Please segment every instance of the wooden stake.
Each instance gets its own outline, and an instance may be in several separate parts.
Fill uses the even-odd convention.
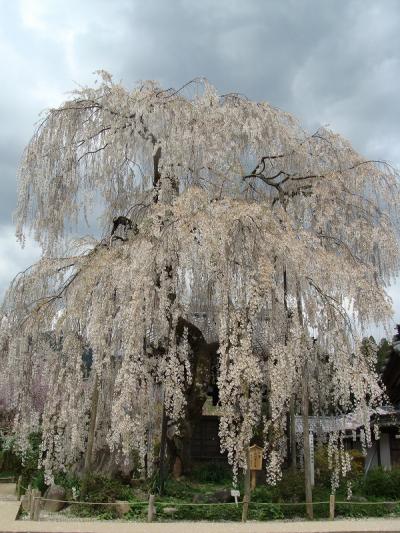
[[[31,484],[29,483],[27,488],[27,492],[26,493],[28,497],[28,507],[30,510],[31,503],[32,491]]]
[[[330,520],[334,520],[335,512],[335,495],[333,494],[330,495],[329,504],[329,516]]]
[[[41,502],[40,491],[38,496],[34,499],[33,512],[33,520],[35,521],[39,521],[40,515]]]
[[[16,488],[16,494],[18,501],[21,499],[21,489],[22,481],[22,477],[21,474],[18,478]]]
[[[154,503],[155,499],[155,495],[151,494],[149,495],[148,512],[148,516],[147,520],[148,522],[152,522],[154,518],[155,514],[155,507]]]
[[[36,501],[40,498],[41,494],[39,490],[35,489],[34,488],[31,492],[30,507],[30,520],[34,520],[34,516],[35,510]]]
[[[250,452],[248,446],[247,451],[247,468],[245,472],[244,487],[243,505],[242,514],[242,523],[247,521],[251,490],[251,486],[250,479],[251,475],[250,466]]]
[[[247,520],[248,515],[249,499],[247,495],[245,494],[243,497],[243,502],[242,517],[242,521],[244,524]]]
[[[256,487],[256,470],[251,470],[251,490],[254,490]]]

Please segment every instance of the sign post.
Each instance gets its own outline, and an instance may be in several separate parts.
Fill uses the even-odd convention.
[[[310,474],[311,486],[313,487],[315,484],[315,468],[314,464],[315,460],[314,451],[314,437],[313,432],[309,432],[310,452]]]
[[[231,489],[231,495],[234,499],[236,504],[237,507],[238,505],[238,499],[240,496],[240,491],[236,489]]]
[[[250,461],[251,481],[251,490],[254,490],[256,486],[256,472],[262,470],[262,460],[263,450],[259,445],[254,445],[249,448]]]

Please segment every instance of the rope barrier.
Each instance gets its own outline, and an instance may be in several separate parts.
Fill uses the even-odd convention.
[[[43,501],[48,501],[64,503],[71,504],[94,505],[111,505],[113,506],[118,505],[119,501],[113,502],[90,502],[86,501],[68,500],[50,499],[52,498],[37,497],[40,498],[42,502]],[[148,505],[148,501],[138,501],[136,502],[126,502],[132,505]]]
[[[234,505],[237,508],[246,504],[248,507],[242,507],[247,510],[250,506],[255,510],[264,507],[274,508],[279,510],[283,507],[293,506],[302,507],[307,506],[307,502],[256,502],[258,501],[225,502],[154,502],[155,495],[149,495],[149,501],[132,501],[98,502],[67,500],[62,500],[54,498],[45,498],[40,495],[40,491],[35,490],[28,491],[30,506],[30,519],[36,521],[40,520],[41,503],[46,501],[62,503],[72,505],[112,506],[115,508],[121,503],[129,505],[130,509],[137,507],[142,508],[147,508],[148,518],[148,522],[152,522],[156,514],[156,508],[160,509],[164,512],[176,513],[179,508],[213,507],[218,508]],[[318,501],[310,502],[312,507],[320,505],[329,505],[329,517],[332,521],[335,516],[335,507],[342,505],[385,505],[396,506],[400,504],[400,501],[383,501],[367,502],[341,501],[335,502],[335,498],[332,494],[329,501]]]
[[[264,505],[285,506],[303,506],[307,505],[307,502],[259,502],[251,501],[250,499],[249,505],[258,505],[262,506]],[[312,505],[329,504],[329,501],[320,501],[318,502],[312,502]]]
[[[194,506],[210,506],[233,505],[242,504],[242,501],[237,502],[169,502],[155,501],[156,505],[171,507]],[[54,499],[52,498],[36,497],[41,499],[41,501],[49,501],[69,504],[94,505],[109,505],[113,506],[118,505],[119,501],[111,502],[94,502],[88,501],[66,500]],[[394,501],[381,501],[369,502],[347,501],[335,501],[336,505],[400,505],[400,500],[396,500]],[[268,506],[303,506],[307,505],[307,502],[259,502],[250,500],[249,505]],[[148,501],[126,501],[131,505],[148,505]],[[311,505],[325,505],[329,504],[329,501],[314,501]]]
[[[155,501],[156,505],[171,507],[186,507],[203,506],[240,505],[244,503],[241,501],[237,502],[169,502]],[[63,500],[39,497],[43,501],[49,501],[72,504],[97,505],[118,505],[118,501],[114,502],[94,502],[70,500]],[[250,501],[249,504],[259,505],[280,506],[299,506],[306,505],[306,502],[255,502]],[[148,501],[137,501],[133,502],[129,501],[129,505],[148,505]],[[329,504],[328,500],[319,502],[313,502],[313,505],[325,504]]]
[[[170,502],[154,501],[155,505],[165,507],[192,507],[203,506],[201,507],[235,506],[242,505],[244,501],[234,502]],[[115,506],[119,504],[119,501],[111,502],[93,502],[87,501],[65,500],[46,498],[39,496],[35,496],[34,499],[39,499],[44,502],[45,501],[58,502],[73,505],[80,505]],[[259,506],[274,506],[279,507],[302,506],[306,506],[307,502],[262,502],[250,501],[248,505]],[[359,502],[351,501],[336,501],[335,505],[400,505],[400,500],[394,501]],[[127,501],[128,505],[137,506],[139,505],[148,506],[148,501]],[[318,501],[312,503],[313,506],[318,505],[328,505],[330,501]]]
[[[400,504],[400,501],[385,501],[365,502],[353,501],[349,500],[351,501],[336,501],[335,504],[338,505],[343,505],[341,504],[350,505],[396,505]]]
[[[157,502],[157,500],[154,504],[168,507],[189,506],[210,506],[233,505],[237,504],[234,502],[191,502]],[[50,501],[71,504],[96,505],[111,505],[113,506],[118,505],[119,501],[113,502],[94,502],[70,500],[63,500],[47,498],[40,497],[41,501]],[[148,501],[127,501],[131,505],[148,505]],[[242,504],[244,502],[238,502],[238,504]]]
[[[155,501],[155,505],[160,505],[170,507],[199,506],[211,506],[232,505],[239,505],[244,503],[242,501],[237,503],[233,502],[218,502],[220,503],[214,502],[191,502],[193,503],[187,502],[159,502]]]

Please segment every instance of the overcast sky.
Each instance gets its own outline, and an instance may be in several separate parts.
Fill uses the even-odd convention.
[[[154,79],[166,87],[179,86],[196,76],[205,76],[223,93],[234,91],[246,94],[250,99],[265,100],[295,114],[307,128],[315,129],[320,125],[327,125],[345,136],[367,157],[385,159],[400,168],[400,0],[80,0],[0,0],[0,59],[2,68],[0,110],[0,296],[12,277],[40,256],[37,247],[31,242],[23,251],[15,241],[12,215],[16,200],[16,177],[20,156],[32,133],[40,111],[60,103],[77,83],[92,83],[96,69],[106,69],[129,87],[139,80]],[[396,307],[396,320],[400,321],[400,286],[389,289]]]

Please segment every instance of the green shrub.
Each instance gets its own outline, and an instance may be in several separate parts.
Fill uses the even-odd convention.
[[[106,520],[113,520],[119,517],[118,516],[116,510],[109,506],[104,506],[84,504],[73,504],[71,507],[71,514],[78,517],[83,518],[90,518],[95,517],[99,519]]]
[[[367,517],[380,517],[397,515],[398,516],[400,512],[400,506],[396,504],[388,504],[376,502],[374,504],[370,504],[374,502],[364,503],[366,504],[350,502],[349,503],[337,504],[336,506],[335,513],[337,516],[358,518]]]
[[[38,489],[42,494],[44,493],[47,487],[47,486],[44,479],[44,471],[42,470],[36,470],[32,475],[30,481],[32,488]]]
[[[256,502],[273,502],[278,500],[278,488],[266,485],[258,485],[252,492],[251,497],[251,501]]]
[[[125,484],[116,478],[111,478],[103,475],[95,474],[91,474],[85,479],[86,485],[86,491],[84,499],[85,501],[108,502],[113,502],[117,500],[131,500],[133,496],[133,492],[131,487]]]
[[[148,510],[147,505],[144,505],[138,502],[139,503],[132,503],[129,511],[124,516],[125,520],[138,521],[143,521],[147,520],[147,514]]]
[[[0,469],[2,477],[6,477],[15,475],[21,473],[21,461],[19,457],[14,453],[12,449],[6,449],[0,449]],[[0,446],[1,448],[1,441]]]
[[[197,504],[181,506],[177,505],[176,512],[171,515],[163,512],[163,507],[174,507],[173,503],[164,504],[156,503],[156,517],[157,521],[182,520],[194,521],[195,520],[218,521],[237,521],[241,520],[242,510],[242,505],[228,505],[224,504],[204,505],[195,505]]]
[[[169,478],[165,481],[164,488],[164,493],[166,497],[170,497],[179,499],[184,500],[191,500],[193,496],[194,492],[193,486],[190,481],[182,480],[178,481],[171,478]]]
[[[264,505],[260,505],[256,503],[251,503],[249,509],[249,513],[248,517],[252,520],[270,520],[281,519],[285,518],[285,513],[284,509],[278,504]]]
[[[370,497],[378,497],[383,499],[392,500],[400,499],[400,469],[396,468],[391,471],[387,471],[381,468],[374,468],[368,472],[368,474],[364,480],[360,484],[360,488],[365,496]]]
[[[193,471],[190,477],[191,479],[199,482],[212,483],[220,483],[222,484],[227,482],[230,483],[232,479],[232,473],[231,469],[227,464],[220,462],[209,462],[211,463],[197,464],[193,469]]]
[[[77,488],[78,487],[79,488],[81,481],[76,475],[70,473],[64,472],[59,472],[54,475],[54,480],[55,484],[56,484],[63,487],[68,491],[72,491],[73,487]]]

